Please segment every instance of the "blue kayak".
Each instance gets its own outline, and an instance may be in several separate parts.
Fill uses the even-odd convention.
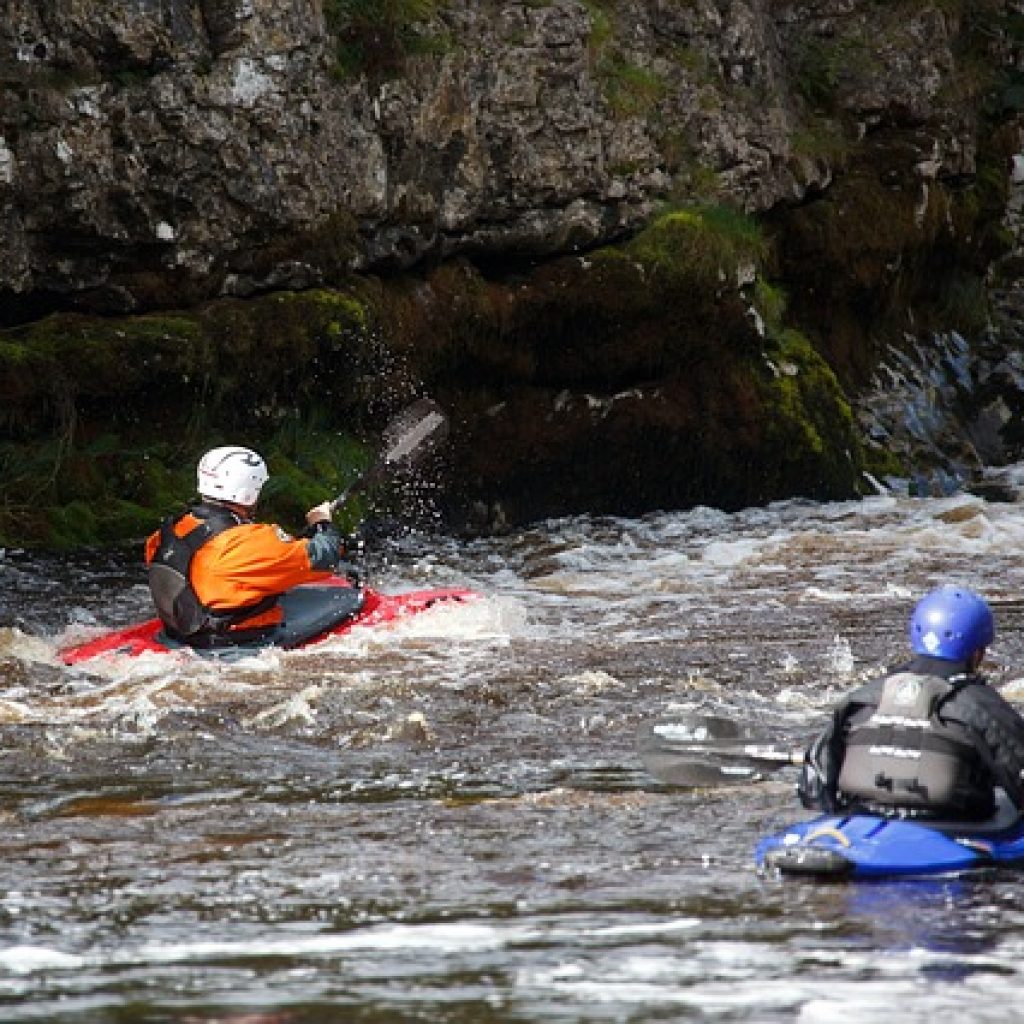
[[[760,840],[754,853],[758,870],[776,870],[787,875],[865,878],[953,873],[1024,860],[1024,815],[1000,792],[994,817],[980,822],[949,822],[883,818],[868,814],[827,815],[790,825],[784,831]]]

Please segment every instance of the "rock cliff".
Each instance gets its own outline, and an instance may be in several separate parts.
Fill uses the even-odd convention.
[[[56,313],[124,318],[123,336],[152,339],[150,316],[171,309],[191,324],[225,320],[209,306],[286,292],[346,295],[362,310],[359,330],[344,320],[345,354],[308,372],[339,372],[357,363],[394,393],[439,390],[464,420],[455,494],[513,518],[585,510],[629,511],[695,501],[733,505],[791,495],[840,496],[916,462],[963,480],[983,461],[973,448],[934,455],[899,434],[899,418],[879,397],[886,365],[940,331],[968,338],[967,379],[950,382],[959,428],[998,401],[1006,411],[985,456],[1007,456],[1020,404],[1016,391],[978,396],[973,339],[994,345],[987,297],[998,286],[1002,309],[1013,308],[1012,158],[1020,149],[1017,3],[942,0],[527,0],[523,2],[282,0],[9,0],[0,16],[0,319],[10,334],[4,364],[36,367],[6,387],[10,446],[57,431],[67,439],[54,476],[68,468],[68,454],[110,428],[96,396],[119,393],[126,408],[156,400],[184,418],[210,394],[210,365],[143,379],[88,365],[111,382],[46,387],[55,365],[73,363],[92,327],[43,319]],[[218,429],[256,430],[261,424],[238,413],[220,368]],[[758,244],[722,245],[731,230],[713,211],[728,210],[757,227]],[[335,411],[357,417],[369,402],[362,384],[336,400]],[[244,359],[270,359],[266,338],[244,349]],[[267,399],[280,410],[310,381]],[[689,210],[699,231],[663,219]],[[113,422],[116,448],[132,428]],[[821,408],[836,431],[814,423]],[[231,348],[220,334],[203,345]]]

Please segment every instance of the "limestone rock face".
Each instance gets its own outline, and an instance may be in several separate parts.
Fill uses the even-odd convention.
[[[395,269],[460,254],[499,260],[564,253],[613,239],[638,226],[659,202],[695,195],[701,176],[715,178],[715,194],[758,212],[828,186],[833,170],[827,157],[800,143],[800,77],[818,73],[836,108],[856,111],[865,132],[894,117],[922,126],[939,124],[919,138],[921,179],[971,171],[973,128],[970,109],[935,120],[941,89],[950,72],[957,22],[927,5],[861,60],[829,42],[859,19],[866,49],[879,5],[860,0],[802,3],[635,0],[608,8],[614,24],[602,32],[598,7],[571,0],[537,4],[454,0],[421,33],[440,42],[433,54],[407,57],[398,75],[338,74],[335,44],[317,0],[8,0],[0,20],[0,294],[32,312],[54,303],[108,312],[125,312],[271,288],[328,283],[346,270]]]

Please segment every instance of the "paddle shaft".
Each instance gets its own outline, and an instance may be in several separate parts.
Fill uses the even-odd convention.
[[[364,472],[343,491],[330,502],[330,511],[332,515],[339,508],[343,506],[350,498],[364,490],[372,483],[383,476],[384,464],[378,459],[368,470]]]
[[[330,510],[332,514],[353,496],[379,481],[390,469],[402,465],[409,465],[443,439],[447,432],[447,419],[440,407],[429,399],[421,399],[401,412],[390,421],[384,432],[384,443],[381,451],[370,467],[342,492],[330,502]]]
[[[757,770],[774,770],[803,763],[804,755],[802,751],[781,749],[752,743],[733,747],[711,746],[704,744],[683,744],[668,746],[661,753],[687,758],[704,757],[724,764],[729,763]]]

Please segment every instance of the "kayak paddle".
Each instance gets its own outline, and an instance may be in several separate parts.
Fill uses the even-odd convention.
[[[640,757],[649,773],[658,780],[673,785],[688,787],[737,785],[761,779],[766,774],[787,766],[802,764],[804,756],[802,751],[789,750],[761,743],[743,735],[743,729],[732,720],[714,716],[692,716],[674,721],[646,723],[641,728],[638,736]]]
[[[371,466],[329,504],[332,514],[354,495],[379,482],[386,473],[401,466],[410,466],[439,445],[446,438],[448,431],[448,420],[442,409],[431,399],[424,398],[415,402],[393,418],[383,431],[381,451]]]

